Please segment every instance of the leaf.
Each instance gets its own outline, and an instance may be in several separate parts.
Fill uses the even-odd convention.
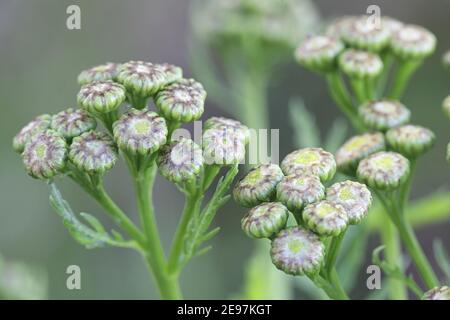
[[[308,111],[308,110],[305,106],[304,102],[299,96],[290,100],[289,105],[290,119],[294,132],[294,141],[295,145],[299,148],[310,147],[316,147],[320,146],[320,133],[314,115]]]
[[[433,249],[435,258],[439,266],[443,272],[446,277],[446,283],[450,283],[450,259],[445,249],[441,239],[435,239],[433,243]]]
[[[80,215],[81,216],[93,227],[95,231],[102,234],[106,234],[106,232],[103,226],[97,218],[87,213],[83,212],[81,212]]]

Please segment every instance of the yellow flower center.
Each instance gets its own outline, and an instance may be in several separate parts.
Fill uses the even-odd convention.
[[[291,252],[295,254],[300,252],[303,248],[304,246],[302,242],[298,239],[293,239],[288,243],[288,247]]]
[[[313,151],[305,151],[301,153],[300,153],[295,160],[295,163],[305,165],[316,163],[320,158],[320,156],[317,152]]]

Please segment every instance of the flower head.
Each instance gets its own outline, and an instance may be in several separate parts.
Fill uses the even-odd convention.
[[[443,103],[442,107],[444,112],[450,120],[450,94],[443,102]]]
[[[393,150],[398,152],[404,155],[409,158],[414,158],[424,153],[430,149],[433,145],[435,141],[435,134],[430,130],[426,128],[420,126],[414,125],[404,125],[404,126],[393,128],[386,132],[386,139],[388,143]]]
[[[345,25],[342,33],[342,37],[346,43],[347,43],[351,46],[361,49],[372,51],[379,51],[388,45],[390,38],[391,33],[389,29],[385,27],[383,23],[379,25],[370,20],[368,16],[363,16],[354,19]]]
[[[202,138],[202,145],[205,162],[209,164],[228,165],[241,163],[245,158],[245,142],[240,134],[234,130],[226,127],[221,128],[212,128],[205,131]]]
[[[400,185],[407,179],[410,173],[409,161],[399,153],[393,152],[382,151],[371,155],[360,162],[357,171],[357,178],[372,188],[382,190],[389,190],[397,188]]]
[[[158,150],[161,146],[165,144],[167,140],[168,131],[165,119],[161,117],[156,113],[148,110],[143,110],[131,109],[121,115],[121,116],[113,125],[113,130],[114,138],[120,149],[125,150],[132,154],[148,155]]]
[[[366,185],[349,180],[333,184],[327,191],[326,200],[339,204],[343,207],[348,217],[348,224],[358,224],[367,214],[372,203],[372,196]]]
[[[125,88],[120,84],[107,80],[109,81],[97,81],[86,84],[82,87],[77,96],[78,104],[89,112],[94,113],[107,113],[116,110],[124,101],[126,97],[125,94]]]
[[[302,65],[314,71],[321,72],[325,72],[331,70],[335,66],[336,58],[344,48],[343,43],[339,40],[328,36],[321,35],[308,38],[296,49],[295,55],[298,62]]]
[[[160,65],[165,73],[166,75],[166,84],[170,84],[171,83],[182,79],[183,73],[182,69],[179,67],[171,64],[165,63],[161,64]]]
[[[283,174],[279,166],[275,164],[270,164],[266,165],[261,165],[253,169],[243,178],[237,183],[233,191],[233,195],[236,202],[245,207],[251,207],[259,204],[263,202],[267,202],[271,200],[275,193],[277,184],[282,180]]]
[[[325,188],[322,184],[317,176],[305,174],[295,174],[284,177],[277,186],[277,199],[285,205],[290,211],[295,212],[302,210],[304,206],[318,201],[324,198],[325,194]]]
[[[182,79],[169,85],[157,93],[155,99],[155,103],[157,108],[161,114],[163,116],[168,120],[180,122],[190,122],[199,119],[203,113],[204,109],[204,104],[206,97],[206,92],[201,84],[192,79]]]
[[[344,31],[347,27],[348,24],[352,23],[353,19],[354,20],[359,18],[356,16],[344,16],[336,19],[326,27],[325,33],[327,36],[332,37],[336,39],[342,39],[342,36]]]
[[[245,215],[241,221],[242,230],[250,237],[255,238],[269,238],[276,234],[281,230],[285,228],[288,218],[289,212],[285,206],[279,203],[273,202],[265,202],[253,208]]]
[[[96,81],[101,81],[114,80],[117,73],[117,64],[113,63],[107,63],[101,65],[95,66],[81,72],[78,77],[78,84],[83,85]]]
[[[385,28],[389,30],[391,35],[399,30],[404,27],[404,23],[400,21],[397,19],[387,16],[382,16],[381,19],[381,23],[383,24],[383,28]]]
[[[429,31],[421,26],[413,25],[406,25],[393,34],[391,41],[391,49],[397,56],[403,59],[408,59],[413,58],[417,59],[424,58],[430,55],[434,52],[436,45],[436,37]]]
[[[148,62],[138,61],[129,61],[118,66],[116,80],[126,88],[128,92],[134,95],[147,98],[155,94],[173,78],[174,73],[171,70],[169,78],[167,72],[168,68],[161,65]]]
[[[195,180],[195,179],[199,174],[203,166],[203,157],[201,148],[193,141],[190,139],[182,138],[179,140],[173,141],[161,148],[156,161],[160,172],[162,176],[175,183],[183,183]]]
[[[16,152],[21,153],[24,149],[26,144],[30,141],[32,137],[47,130],[50,127],[52,116],[48,115],[49,114],[45,114],[37,117],[31,121],[19,131],[19,132],[13,139],[13,148]]]
[[[354,173],[360,161],[367,156],[376,152],[381,151],[385,149],[385,141],[383,133],[366,133],[364,134],[358,135],[351,138],[346,142],[337,150],[336,155],[336,160],[337,166],[339,170],[345,173]]]
[[[271,256],[273,264],[279,269],[288,274],[295,275],[313,275],[319,271],[324,259],[325,251],[325,246],[318,236],[312,232],[301,227],[291,227],[281,231],[272,242],[271,249]]]
[[[343,206],[335,202],[327,200],[322,200],[322,201],[311,204],[305,207],[302,217],[308,227],[319,235],[328,236],[337,236],[347,228],[349,218]]]
[[[84,133],[79,136],[74,138],[69,150],[69,158],[74,165],[80,170],[92,174],[104,174],[105,172],[113,167],[117,159],[117,151],[114,142],[110,136],[103,132],[90,131]]]
[[[373,78],[379,75],[383,69],[383,62],[377,54],[366,51],[357,50],[353,49],[347,49],[340,55],[339,60],[339,65],[343,72],[347,74],[349,77],[360,78]]]
[[[385,131],[391,128],[399,126],[409,122],[411,112],[401,103],[397,101],[387,100],[378,100],[376,101],[371,101],[365,104],[359,108],[359,114],[366,125],[371,128],[377,130]]]
[[[95,118],[90,115],[86,110],[82,109],[75,109],[69,108],[69,109],[62,111],[57,114],[53,116],[51,123],[51,128],[57,132],[66,139],[70,139],[74,137],[78,136],[83,133],[95,129],[97,124]]]
[[[425,300],[450,300],[450,288],[447,286],[443,286],[441,287],[436,287],[430,290],[425,293],[422,299]]]
[[[285,157],[281,163],[281,167],[285,175],[290,175],[296,173],[303,173],[317,175],[321,181],[327,181],[333,178],[336,171],[336,163],[332,154],[320,148],[304,148],[292,152]]]
[[[249,141],[250,137],[250,133],[248,127],[244,125],[240,122],[236,120],[222,117],[212,117],[205,121],[204,126],[204,130],[207,130],[213,128],[223,128],[234,129],[240,136],[241,134],[243,139],[247,144]]]
[[[39,133],[32,137],[29,143],[27,143],[22,154],[23,163],[28,174],[33,177],[39,179],[50,179],[62,171],[65,167],[67,152],[67,146],[65,140],[59,134],[52,130],[48,130]]]

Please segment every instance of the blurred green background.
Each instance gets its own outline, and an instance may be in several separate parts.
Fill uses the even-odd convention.
[[[188,51],[190,35],[189,8],[190,0],[98,0],[94,1],[44,0],[0,0],[0,93],[1,101],[0,136],[0,253],[5,261],[19,261],[36,267],[43,282],[48,281],[48,298],[77,299],[157,298],[157,296],[144,264],[136,253],[112,248],[86,250],[72,239],[57,216],[49,207],[46,185],[29,178],[23,170],[19,156],[12,151],[11,141],[16,132],[33,117],[42,113],[52,113],[76,105],[75,97],[79,88],[75,78],[81,70],[106,61],[119,62],[135,59],[176,64],[183,67],[187,76],[191,76]],[[438,137],[437,145],[421,162],[413,192],[414,198],[449,186],[450,170],[444,159],[445,147],[450,138],[449,123],[440,110],[441,100],[450,93],[450,76],[443,71],[440,62],[441,54],[450,47],[449,28],[450,1],[446,0],[399,0],[395,1],[321,0],[314,1],[324,18],[350,14],[363,14],[369,4],[379,4],[382,13],[407,22],[424,25],[437,35],[439,42],[436,54],[428,60],[415,76],[406,93],[404,103],[412,109],[414,122],[432,128]],[[216,224],[222,226],[222,231],[213,242],[213,251],[193,261],[184,272],[182,282],[186,298],[228,298],[241,289],[243,278],[243,265],[250,253],[253,242],[246,238],[240,230],[240,219],[244,211],[230,203],[219,213]],[[292,131],[289,125],[287,104],[290,97],[301,94],[307,106],[320,120],[319,124],[324,131],[339,114],[326,93],[323,80],[290,62],[276,70],[270,96],[272,128],[280,128],[281,156],[293,149]],[[182,207],[183,199],[175,188],[159,176],[156,184],[155,197],[158,222],[167,248]],[[107,177],[107,187],[124,209],[136,219],[132,186],[124,167],[121,163]],[[64,194],[76,210],[92,213],[102,213],[100,209],[75,186],[69,182],[61,184]],[[450,247],[449,223],[431,226],[418,231],[424,246],[429,251],[434,237],[440,237],[446,246]],[[74,3],[81,7],[82,30],[67,30],[66,25],[66,7]],[[66,268],[73,264],[81,266],[82,290],[66,290]],[[222,109],[207,101],[204,118],[220,114],[227,116]],[[15,281],[9,272],[4,282]]]

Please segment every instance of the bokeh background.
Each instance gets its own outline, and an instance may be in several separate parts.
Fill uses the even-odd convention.
[[[18,130],[34,116],[76,106],[75,96],[79,89],[75,78],[82,69],[107,61],[119,62],[138,59],[156,62],[169,62],[183,67],[186,75],[191,76],[188,49],[190,42],[190,0],[98,0],[94,1],[58,0],[0,0],[0,253],[3,261],[19,261],[1,275],[3,282],[13,284],[23,281],[31,293],[22,293],[23,298],[36,296],[67,299],[145,299],[157,296],[144,264],[136,253],[114,248],[88,250],[75,243],[47,202],[48,194],[45,184],[31,179],[24,173],[19,156],[12,151],[11,140]],[[421,162],[413,192],[414,198],[449,186],[450,170],[444,159],[446,142],[450,141],[450,126],[440,111],[441,100],[450,93],[450,76],[443,71],[439,60],[445,49],[450,48],[449,27],[450,2],[446,0],[425,1],[421,0],[371,1],[355,0],[319,0],[314,2],[323,17],[333,17],[350,14],[363,14],[369,4],[378,4],[384,14],[409,22],[424,25],[435,33],[439,40],[437,52],[418,72],[409,86],[404,102],[413,111],[413,121],[433,129],[438,138],[436,146]],[[193,260],[183,274],[182,284],[186,298],[229,298],[241,289],[243,278],[243,265],[250,254],[253,242],[242,235],[239,224],[243,211],[230,203],[219,214],[216,222],[223,230],[213,242],[214,249],[208,254]],[[287,100],[301,94],[307,106],[319,120],[320,127],[325,130],[339,114],[326,93],[323,80],[290,62],[276,69],[276,82],[270,88],[271,128],[280,128],[281,156],[293,148],[292,130],[288,121]],[[182,207],[182,198],[176,189],[162,178],[157,179],[155,194],[158,222],[167,248]],[[107,187],[120,204],[136,220],[132,187],[122,163],[107,176]],[[62,191],[76,210],[97,213],[102,211],[73,184],[62,182]],[[449,223],[419,229],[419,235],[428,253],[434,237],[440,237],[448,249],[450,245]],[[82,273],[82,290],[66,290],[66,267],[73,264],[79,265]],[[71,31],[66,28],[66,7],[74,3],[81,7],[82,29]],[[19,271],[27,265],[38,279],[49,288],[38,289]],[[204,117],[228,114],[208,100]]]

